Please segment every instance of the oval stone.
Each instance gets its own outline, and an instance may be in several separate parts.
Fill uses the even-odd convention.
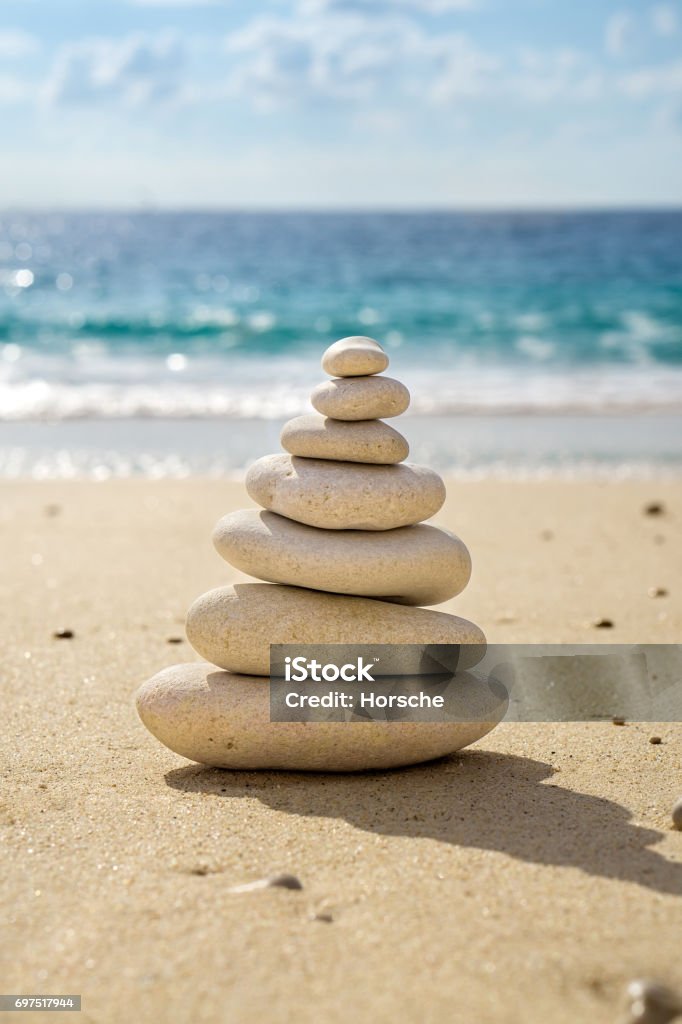
[[[464,619],[438,611],[410,607],[369,598],[342,595],[267,583],[245,583],[214,589],[199,597],[188,610],[186,626],[188,640],[201,657],[231,672],[252,675],[269,675],[270,644],[406,644],[479,645],[482,658],[486,639],[479,627]]]
[[[388,530],[421,522],[435,515],[442,506],[445,498],[445,486],[438,474],[428,468],[409,464],[384,466],[303,458],[282,454],[263,456],[251,466],[246,476],[246,486],[249,496],[263,508],[311,526],[335,530]]]
[[[361,336],[352,336],[340,340],[331,345],[324,353],[322,359],[322,367],[331,377],[353,377],[377,374],[386,369],[389,363],[389,358],[379,344],[372,338]]]
[[[422,762],[454,752],[486,735],[502,717],[507,706],[477,680],[470,680],[463,672],[461,685],[467,688],[466,721],[270,722],[270,689],[268,680],[227,673],[205,663],[189,663],[164,669],[141,686],[135,697],[140,720],[159,741],[176,753],[198,763],[235,770],[281,769],[286,770],[337,771],[379,770]],[[477,713],[481,720],[472,720]]]
[[[282,446],[291,454],[302,457],[375,464],[395,464],[403,461],[409,455],[409,446],[403,435],[381,420],[345,421],[330,419],[314,413],[297,417],[287,422],[283,427],[280,438]]]
[[[261,580],[336,593],[373,597],[408,605],[432,605],[448,600],[461,592],[468,583],[471,572],[471,560],[467,549],[461,540],[447,530],[422,524],[385,531],[339,531],[314,528],[266,511],[242,510],[228,514],[219,521],[213,533],[213,540],[218,553],[234,567]]]
[[[364,376],[351,378],[339,378],[323,382],[315,387],[310,397],[313,407],[321,414],[335,419],[351,421],[392,418],[401,414],[408,408],[410,401],[409,391],[403,384],[392,378],[380,376]]]

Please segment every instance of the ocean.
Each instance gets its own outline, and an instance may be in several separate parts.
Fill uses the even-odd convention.
[[[308,410],[308,393],[322,377],[318,359],[328,343],[350,334],[370,334],[384,344],[392,360],[389,372],[405,382],[413,393],[411,410],[399,424],[413,444],[413,455],[452,473],[679,473],[682,461],[682,211],[573,213],[91,213],[7,212],[0,215],[0,475],[39,477],[211,474],[239,472],[256,455],[275,450],[282,420]]]

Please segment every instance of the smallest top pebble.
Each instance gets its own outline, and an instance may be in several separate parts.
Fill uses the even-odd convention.
[[[389,359],[377,341],[369,337],[357,336],[351,336],[340,340],[331,345],[325,352],[322,358],[322,367],[331,377],[344,377],[367,376],[380,373],[388,367]]]

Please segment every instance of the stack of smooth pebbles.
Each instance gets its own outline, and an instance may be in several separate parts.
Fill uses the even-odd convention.
[[[167,747],[195,762],[235,769],[271,768],[342,771],[394,767],[442,756],[478,739],[492,728],[496,721],[271,722],[269,692],[270,644],[486,644],[480,628],[462,618],[414,606],[439,604],[462,591],[470,578],[471,564],[466,546],[451,532],[422,522],[439,511],[446,497],[442,479],[430,469],[403,462],[410,451],[404,437],[384,421],[406,411],[411,397],[402,383],[382,375],[389,358],[374,339],[353,336],[332,344],[323,355],[322,368],[333,378],[316,387],[310,397],[316,413],[295,418],[284,426],[280,439],[287,453],[264,456],[251,467],[245,480],[249,495],[261,508],[232,512],[218,522],[213,539],[219,554],[234,567],[267,583],[242,583],[215,589],[201,596],[188,611],[187,636],[196,651],[210,663],[181,664],[162,671],[142,686],[136,700],[143,724]]]

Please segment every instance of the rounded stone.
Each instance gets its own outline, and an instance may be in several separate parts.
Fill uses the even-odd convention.
[[[293,455],[301,457],[374,464],[394,464],[402,462],[409,455],[409,445],[405,438],[388,424],[380,420],[346,421],[331,419],[314,413],[297,417],[287,422],[282,429],[280,440],[284,449]]]
[[[152,734],[172,751],[195,762],[235,770],[279,769],[288,770],[335,771],[379,770],[422,762],[449,754],[481,738],[497,724],[505,709],[480,687],[481,697],[471,687],[473,699],[479,701],[482,721],[414,722],[404,721],[340,722],[270,722],[270,689],[268,680],[231,674],[204,663],[174,665],[158,673],[139,688],[135,699],[141,720]],[[469,702],[472,712],[477,712],[479,705]]]
[[[421,522],[435,515],[442,506],[445,498],[445,486],[438,474],[428,468],[409,464],[384,466],[303,458],[282,454],[263,456],[251,466],[246,476],[246,486],[249,496],[261,507],[310,526],[334,530],[388,530]]]
[[[334,419],[350,421],[393,418],[401,414],[409,407],[410,393],[403,384],[392,378],[380,376],[364,376],[349,378],[338,378],[323,382],[315,387],[310,397],[312,405],[319,413]]]
[[[469,660],[462,667],[475,663],[485,652],[485,638],[479,627],[462,618],[433,610],[409,607],[370,598],[341,595],[288,586],[265,583],[246,583],[214,589],[199,597],[188,610],[186,626],[188,640],[200,656],[220,667],[238,674],[269,675],[270,644],[382,644],[477,645],[477,649],[463,652]]]
[[[331,345],[324,353],[322,359],[322,367],[331,377],[353,377],[377,374],[386,369],[389,363],[389,358],[378,343],[372,338],[361,336],[351,336],[340,340]]]
[[[422,524],[385,531],[339,531],[314,528],[266,511],[242,510],[228,514],[219,521],[213,533],[213,540],[218,553],[234,567],[261,580],[336,593],[373,597],[406,605],[434,605],[459,594],[467,585],[471,572],[471,560],[467,549],[461,540],[447,530]]]

